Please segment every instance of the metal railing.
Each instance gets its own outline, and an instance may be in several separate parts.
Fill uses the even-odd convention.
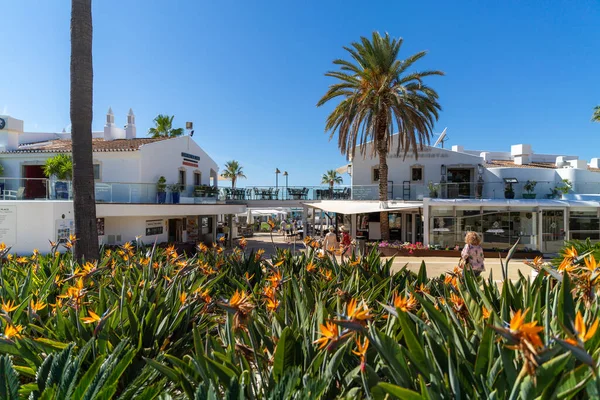
[[[235,202],[247,202],[271,200],[277,201],[346,200],[379,200],[379,186],[375,184],[371,185],[337,186],[332,187],[326,186],[258,186],[237,188],[185,185],[170,185],[159,188],[156,183],[95,182],[96,203],[122,203],[145,204],[177,203],[188,204],[214,203],[218,201]],[[554,181],[538,181],[533,190],[529,192],[525,189],[526,183],[521,182],[510,185],[500,182],[461,182],[411,183],[392,184],[388,186],[388,200],[420,201],[425,198],[458,199],[511,199],[530,199],[561,198],[563,183]],[[0,178],[0,200],[71,200],[73,191],[71,182],[42,178]],[[578,182],[569,190],[570,195],[585,194],[589,195],[600,194],[600,182]]]

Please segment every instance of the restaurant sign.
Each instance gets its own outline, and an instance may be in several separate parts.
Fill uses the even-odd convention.
[[[146,220],[146,236],[150,236],[159,235],[163,233],[163,220]]]
[[[183,160],[182,164],[186,166],[196,167],[197,169],[198,165],[199,160],[200,162],[200,157],[198,156],[183,152],[181,154]]]

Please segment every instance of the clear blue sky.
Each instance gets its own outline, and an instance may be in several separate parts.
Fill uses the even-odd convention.
[[[600,156],[600,125],[589,122],[593,106],[600,104],[600,2],[593,0],[539,2],[535,1],[337,1],[333,2],[243,1],[155,1],[95,0],[93,7],[94,31],[94,130],[102,130],[107,108],[112,105],[117,122],[125,124],[127,110],[132,107],[137,116],[138,136],[143,136],[158,113],[174,114],[176,125],[183,126],[186,120],[195,121],[195,140],[222,166],[226,160],[237,159],[243,164],[248,179],[239,185],[274,185],[276,167],[289,172],[289,185],[318,185],[323,171],[343,165],[345,160],[324,132],[324,120],[331,108],[314,106],[332,81],[322,74],[332,67],[332,59],[347,56],[342,47],[375,30],[404,38],[402,57],[424,49],[430,52],[418,67],[444,70],[446,77],[433,77],[428,83],[438,90],[443,110],[435,131],[448,127],[449,144],[460,144],[472,149],[509,150],[510,144],[531,143],[536,152],[577,154],[586,159]],[[24,120],[28,131],[60,131],[69,124],[69,27],[70,5],[68,1],[0,0],[2,49],[0,64],[0,111]]]

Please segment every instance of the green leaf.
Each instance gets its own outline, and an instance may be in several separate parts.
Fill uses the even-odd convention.
[[[16,371],[13,367],[11,358],[7,355],[2,355],[0,358],[0,399],[14,400],[18,400],[19,388],[19,380],[18,375]]]
[[[494,333],[492,329],[488,327],[484,331],[483,336],[480,343],[475,364],[474,371],[474,375],[481,375],[487,373],[489,366],[489,362],[493,354],[494,338]]]
[[[575,307],[571,291],[572,290],[570,278],[568,273],[564,273],[559,295],[557,312],[559,322],[565,327],[573,334],[573,322],[575,319]]]
[[[402,329],[402,332],[411,356],[415,361],[415,366],[422,374],[427,376],[429,372],[429,360],[427,360],[422,343],[417,337],[415,327],[406,312],[400,312],[398,316]]]
[[[382,390],[398,399],[403,400],[422,400],[423,398],[419,393],[405,388],[388,383],[381,382],[376,385],[377,388],[383,389]]]
[[[144,357],[143,359],[151,366],[154,368],[166,377],[173,382],[178,382],[178,375],[176,371],[172,368],[168,367],[157,361]]]
[[[278,383],[285,371],[297,365],[296,354],[296,349],[297,343],[293,332],[290,327],[286,327],[282,332],[280,337],[274,354],[273,371],[272,371],[274,380]]]
[[[73,399],[82,399],[89,388],[91,384],[95,378],[105,358],[104,356],[98,356],[94,362],[81,379],[75,389],[72,396]]]

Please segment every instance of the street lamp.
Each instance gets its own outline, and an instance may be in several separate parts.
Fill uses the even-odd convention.
[[[278,174],[282,172],[280,171],[277,167],[275,171],[276,177],[276,190],[278,187]]]
[[[287,197],[288,185],[288,172],[286,171],[284,171],[283,175],[285,176],[286,182],[286,195]],[[283,199],[283,196],[282,197]]]

